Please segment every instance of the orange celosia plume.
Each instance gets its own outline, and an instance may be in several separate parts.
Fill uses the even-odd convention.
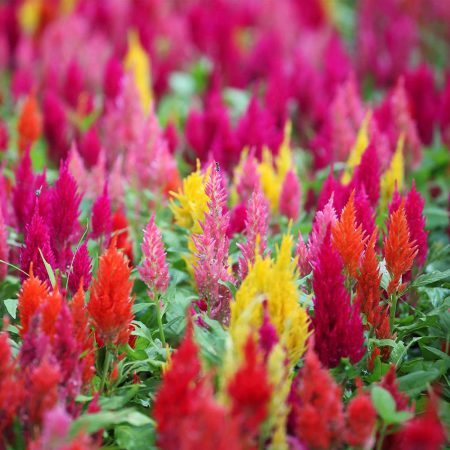
[[[347,203],[342,211],[339,221],[333,226],[332,230],[333,246],[341,256],[348,274],[354,278],[356,275],[366,239],[363,229],[361,225],[357,226],[356,219],[356,212],[354,202],[354,190]]]
[[[31,320],[34,314],[39,311],[42,315],[42,331],[51,337],[54,335],[56,322],[61,308],[62,297],[57,288],[51,292],[48,291],[46,284],[33,275],[33,271],[31,266],[29,278],[24,282],[19,295],[18,304],[19,319],[21,324],[20,333],[22,337],[27,333]]]
[[[130,324],[133,319],[132,308],[133,301],[130,297],[133,283],[129,280],[131,269],[129,268],[128,261],[124,254],[118,251],[116,247],[116,239],[113,239],[110,246],[106,252],[100,257],[97,278],[92,284],[90,294],[90,300],[88,306],[88,310],[91,315],[93,324],[98,335],[105,344],[111,344],[115,345],[127,343],[130,332]]]
[[[19,138],[19,148],[21,155],[27,147],[32,145],[40,136],[42,128],[42,121],[35,95],[30,95],[26,100],[21,111],[17,127]]]
[[[398,285],[402,275],[409,271],[413,265],[414,259],[417,254],[417,246],[410,239],[410,233],[405,212],[404,200],[398,209],[389,216],[388,233],[384,241],[384,254],[386,262],[386,267],[392,277],[387,290],[388,295],[390,295],[399,289]]]

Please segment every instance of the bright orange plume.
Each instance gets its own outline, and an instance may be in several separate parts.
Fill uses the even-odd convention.
[[[365,234],[361,225],[357,226],[356,219],[356,212],[354,204],[354,190],[347,203],[342,211],[340,218],[332,228],[332,232],[333,246],[341,256],[348,274],[355,279],[366,239]]]
[[[26,100],[22,108],[19,118],[17,128],[19,139],[19,149],[21,154],[39,138],[42,128],[42,121],[35,95],[30,95]]]
[[[386,262],[386,266],[391,276],[391,280],[388,287],[387,293],[390,295],[399,289],[398,285],[402,275],[409,271],[413,265],[414,259],[417,254],[417,246],[410,239],[410,235],[403,200],[400,207],[389,216],[388,233],[384,241],[384,254]]]
[[[95,329],[102,341],[106,344],[123,344],[127,342],[130,334],[130,324],[133,319],[132,308],[133,301],[130,297],[133,283],[129,280],[131,269],[129,268],[128,261],[124,254],[118,251],[116,247],[116,238],[114,238],[108,250],[100,257],[97,278],[93,283],[91,287],[88,308]]]

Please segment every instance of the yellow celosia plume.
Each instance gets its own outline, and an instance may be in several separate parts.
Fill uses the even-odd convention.
[[[293,161],[292,152],[290,146],[290,141],[292,125],[289,121],[285,127],[283,141],[279,149],[279,153],[275,159],[269,149],[265,148],[264,147],[262,160],[258,167],[258,171],[260,175],[262,189],[270,204],[272,211],[277,212],[279,207],[279,199],[286,174],[293,166]]]
[[[381,184],[380,188],[381,192],[381,197],[382,209],[386,206],[392,198],[396,184],[398,190],[401,191],[403,186],[404,174],[404,158],[403,154],[404,142],[404,137],[402,134],[399,138],[395,152],[391,160],[389,167],[383,175],[381,179]]]
[[[27,0],[23,2],[18,11],[18,20],[21,28],[25,33],[30,34],[34,34],[38,27],[41,19],[42,5],[42,0]]]
[[[347,184],[350,182],[355,168],[360,164],[362,156],[368,145],[369,144],[368,127],[370,120],[371,114],[372,113],[368,112],[363,120],[362,124],[360,128],[354,145],[350,153],[347,163],[345,171],[342,177],[342,183]]]
[[[124,62],[126,70],[130,71],[132,75],[140,97],[142,107],[145,113],[149,113],[153,99],[151,73],[151,68],[149,56],[140,43],[139,37],[136,31],[131,31],[128,35],[128,51]]]
[[[275,261],[269,258],[264,259],[257,254],[254,265],[250,266],[249,271],[236,294],[236,298],[231,307],[230,333],[234,344],[241,348],[248,334],[248,329],[257,329],[261,326],[263,315],[263,309],[262,304],[263,300],[267,300],[268,311],[271,322],[276,329],[282,344],[286,347],[289,360],[292,365],[298,361],[305,350],[305,343],[308,336],[308,317],[305,311],[298,303],[299,295],[296,283],[297,273],[295,260],[291,256],[293,240],[291,235],[285,235],[283,239]]]
[[[176,201],[170,200],[170,207],[175,217],[175,221],[178,225],[191,231],[191,233],[201,233],[201,228],[199,222],[204,220],[205,213],[208,211],[208,204],[209,198],[205,191],[206,180],[209,178],[209,169],[202,175],[199,161],[197,161],[197,170],[184,178],[182,184],[182,188],[176,193],[172,191],[170,194]]]

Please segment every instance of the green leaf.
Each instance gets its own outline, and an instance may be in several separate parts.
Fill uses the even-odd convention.
[[[228,288],[234,297],[235,297],[237,290],[236,286],[232,283],[233,282],[227,281],[219,280],[219,284],[220,284]]]
[[[87,414],[80,417],[73,422],[70,429],[70,435],[73,437],[77,435],[81,430],[89,434],[94,433],[102,429],[109,429],[118,424],[127,423],[133,426],[139,427],[153,423],[152,419],[148,416],[141,413],[132,408],[128,408],[118,411],[104,411],[93,414]]]
[[[13,319],[16,319],[17,310],[18,304],[18,300],[16,299],[8,299],[4,300],[4,303],[7,311]]]
[[[387,423],[389,418],[394,414],[396,410],[396,406],[395,401],[389,392],[385,389],[376,385],[372,387],[371,394],[372,402],[376,410],[382,419]]]
[[[51,266],[46,260],[40,248],[39,247],[39,252],[42,259],[51,283],[52,287],[54,288],[56,285],[56,279],[55,275]]]
[[[437,271],[421,275],[415,281],[411,283],[411,287],[419,287],[428,286],[430,285],[446,279],[450,279],[450,269],[447,270],[443,272],[441,272]]]
[[[373,404],[378,413],[386,425],[394,424],[398,424],[402,423],[411,418],[414,415],[408,411],[396,411],[396,405],[395,401],[389,392],[385,389],[379,386],[373,386],[371,393],[371,396]]]
[[[157,448],[154,444],[155,438],[155,433],[154,426],[150,425],[142,427],[132,427],[128,425],[120,425],[115,428],[115,439],[118,446],[126,450],[134,450],[147,449],[152,450]]]
[[[430,383],[440,376],[439,372],[440,371],[434,368],[428,371],[422,370],[413,372],[403,376],[398,379],[399,383],[399,389],[407,393],[411,396],[416,395],[425,390]]]

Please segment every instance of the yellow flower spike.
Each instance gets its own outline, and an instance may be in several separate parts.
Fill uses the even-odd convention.
[[[291,380],[289,376],[289,371],[285,364],[286,354],[281,344],[277,344],[272,350],[268,359],[268,368],[269,382],[273,387],[271,399],[269,407],[269,426],[273,431],[271,444],[269,448],[275,450],[283,450],[288,449],[286,430],[286,424],[289,413],[289,407],[287,401],[291,385]]]
[[[231,307],[230,334],[234,336],[240,315],[254,302],[258,300],[258,304],[253,310],[250,320],[252,329],[257,329],[261,326],[263,314],[262,299],[267,299],[270,320],[276,329],[282,344],[286,347],[289,360],[292,366],[297,362],[305,350],[305,343],[308,336],[308,316],[298,302],[299,295],[296,284],[297,273],[295,262],[291,257],[293,242],[292,236],[284,235],[275,263],[271,258],[262,259],[260,255],[256,255],[255,263],[250,267],[247,275],[236,294],[236,298]]]
[[[398,191],[402,191],[404,176],[404,157],[403,153],[404,143],[404,137],[402,134],[398,140],[396,149],[390,163],[389,167],[383,175],[381,179],[381,200],[382,208],[385,208],[392,198],[396,184]]]
[[[208,203],[209,199],[205,191],[206,180],[209,178],[209,168],[204,175],[201,173],[199,160],[197,163],[197,170],[184,178],[182,184],[182,188],[176,193],[172,191],[170,194],[173,198],[170,202],[170,208],[175,216],[175,221],[178,225],[191,231],[191,233],[201,233],[201,228],[199,222],[204,220],[205,213],[208,211]]]
[[[271,152],[268,148],[263,148],[262,162],[258,165],[258,171],[260,175],[262,188],[263,192],[269,201],[272,211],[277,213],[279,206],[279,199],[286,174],[293,166],[293,161],[292,152],[290,146],[290,140],[292,127],[291,122],[287,122],[284,131],[284,137],[279,149],[278,156],[274,159]]]
[[[151,73],[151,68],[149,56],[142,46],[137,32],[133,30],[128,33],[128,51],[124,62],[126,70],[131,72],[140,97],[142,107],[145,113],[149,113],[153,99]]]
[[[350,153],[346,166],[346,168],[341,180],[343,184],[347,184],[350,182],[355,168],[360,164],[362,156],[367,147],[369,143],[368,128],[371,116],[370,110],[366,115],[359,130],[355,143]]]
[[[42,0],[25,0],[20,7],[18,11],[18,19],[21,29],[26,33],[30,35],[34,34],[38,27],[41,19],[42,5]]]
[[[74,9],[77,4],[78,0],[61,0],[60,5],[60,9],[63,14],[70,14]]]

